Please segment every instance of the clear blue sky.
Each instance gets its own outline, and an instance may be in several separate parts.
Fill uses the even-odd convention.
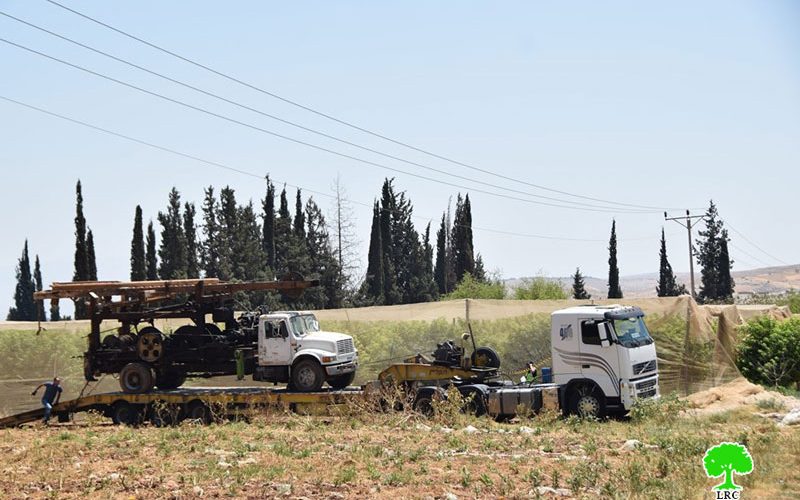
[[[792,1],[734,2],[433,2],[98,2],[63,0],[69,6],[266,89],[395,138],[509,176],[588,196],[654,206],[704,207],[713,197],[725,221],[783,262],[799,262],[800,234],[796,231],[800,141],[800,6]],[[266,186],[261,181],[125,142],[0,101],[1,214],[4,239],[0,252],[0,304],[12,302],[15,263],[26,237],[42,261],[45,283],[72,278],[74,181],[83,181],[86,217],[95,234],[100,279],[127,279],[133,211],[138,202],[149,219],[165,206],[168,190],[176,185],[186,200],[200,202],[204,185],[231,185],[242,201],[262,198]],[[0,44],[0,94],[172,148],[326,193],[338,173],[354,202],[370,204],[388,172],[293,144],[167,103]],[[475,245],[489,267],[511,277],[537,274],[568,275],[578,266],[589,276],[607,274],[607,239],[613,214],[566,210],[471,193],[475,227],[599,241],[571,242],[475,231]],[[548,193],[473,172],[355,132],[189,66],[39,0],[13,0],[0,3],[0,10],[251,106],[407,159],[524,191]],[[0,17],[2,37],[151,89],[275,131],[435,178],[446,177],[349,148],[186,90]],[[621,273],[655,272],[663,214],[617,214]],[[457,189],[394,173],[414,204],[420,231],[428,218],[435,225]],[[734,270],[779,264],[733,233]],[[688,269],[685,231],[673,223],[666,225],[671,261],[678,272]],[[364,252],[369,232],[370,208],[354,205]],[[330,200],[314,196],[327,209]]]

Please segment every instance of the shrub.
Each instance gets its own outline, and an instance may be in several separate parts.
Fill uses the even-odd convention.
[[[497,280],[481,281],[475,278],[469,273],[465,273],[461,281],[453,291],[448,294],[443,296],[441,300],[472,299],[503,299],[505,295],[505,288],[503,284]]]
[[[790,310],[793,314],[800,314],[800,291],[790,290],[785,293],[779,294],[767,294],[769,293],[754,294],[742,302],[745,304],[774,304],[780,306],[788,306]]]
[[[568,298],[567,294],[563,288],[560,282],[549,280],[542,276],[538,276],[532,279],[525,279],[519,287],[514,291],[514,298],[518,300],[563,300]]]
[[[752,382],[771,386],[788,386],[793,383],[800,383],[800,318],[792,318],[781,321],[776,320],[767,316],[763,316],[751,320],[740,328],[743,335],[737,347],[737,366],[744,376]]]

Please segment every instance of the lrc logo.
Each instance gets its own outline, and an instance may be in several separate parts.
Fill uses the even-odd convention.
[[[724,476],[724,481],[713,488],[717,500],[739,500],[742,487],[734,483],[734,474],[745,475],[750,474],[754,468],[753,460],[746,447],[738,443],[724,442],[707,450],[703,458],[703,465],[708,478],[714,478]]]
[[[566,324],[568,325],[562,325],[560,328],[560,338],[563,342],[563,340],[571,339],[573,336],[572,325],[570,324]]]

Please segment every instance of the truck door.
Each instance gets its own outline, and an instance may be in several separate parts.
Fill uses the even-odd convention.
[[[264,334],[259,336],[259,365],[268,366],[289,366],[291,357],[291,345],[289,332],[286,320],[272,321],[267,320],[262,323],[260,330]]]
[[[583,376],[596,382],[607,397],[614,397],[619,396],[619,378],[620,374],[617,350],[612,347],[610,340],[610,334],[604,321],[588,320],[580,320],[580,354],[581,372]]]

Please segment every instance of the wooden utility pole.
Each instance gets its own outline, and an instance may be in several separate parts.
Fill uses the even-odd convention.
[[[675,217],[668,217],[667,212],[664,212],[665,221],[666,220],[674,221],[687,229],[689,252],[690,278],[691,294],[693,298],[696,298],[693,256],[692,233],[692,219],[695,219],[705,217],[702,215],[690,215],[690,212],[687,208],[685,216]]]

